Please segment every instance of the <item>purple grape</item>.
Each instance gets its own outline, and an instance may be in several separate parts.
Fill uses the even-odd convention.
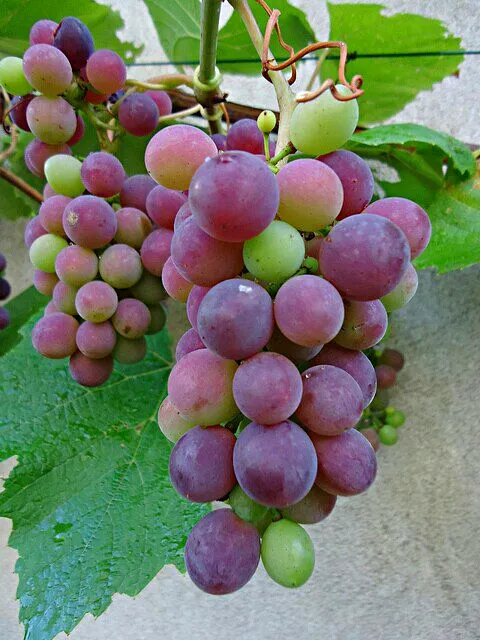
[[[118,289],[126,289],[136,284],[140,279],[143,273],[142,264],[139,253],[131,247],[125,244],[116,244],[109,247],[102,253],[99,263],[99,271],[101,276],[105,282]]]
[[[28,126],[30,127],[32,133],[43,142],[50,145],[59,145],[68,141],[72,136],[76,129],[76,116],[74,110],[66,100],[61,97],[50,98],[42,95],[35,97],[28,105],[26,113]],[[67,144],[69,156],[71,152]]]
[[[55,305],[59,311],[73,316],[77,314],[75,303],[77,289],[68,285],[61,281],[58,281],[54,288],[52,297]]]
[[[32,343],[35,350],[45,357],[55,359],[61,359],[72,355],[76,350],[76,335],[79,325],[76,319],[66,313],[56,312],[43,317],[37,322],[32,331]]]
[[[19,128],[30,133],[30,129],[26,117],[26,111],[29,104],[35,96],[32,94],[28,94],[24,96],[15,96],[11,102],[11,107],[8,114],[12,122]]]
[[[418,205],[410,200],[399,197],[389,197],[377,201],[371,204],[365,209],[364,213],[372,214],[384,217],[394,223],[403,231],[407,238],[411,252],[411,259],[418,257],[425,249],[429,242],[431,235],[431,224],[428,214]]]
[[[44,295],[48,296],[52,296],[54,287],[60,281],[55,273],[49,273],[36,269],[33,275],[33,284],[37,290]]]
[[[160,228],[155,230],[147,236],[142,245],[140,252],[141,258],[144,268],[154,275],[160,278],[164,265],[170,256],[173,233],[170,229]]]
[[[175,353],[177,362],[183,357],[189,353],[196,350],[205,348],[205,345],[204,345],[195,329],[191,328],[184,333],[180,338],[177,344]]]
[[[46,44],[51,45],[53,44],[55,32],[58,27],[58,23],[47,19],[43,19],[34,23],[30,30],[29,39],[30,45],[41,44]]]
[[[149,216],[157,225],[173,230],[174,226],[175,218],[180,208],[184,205],[187,200],[186,196],[180,191],[165,188],[160,184],[149,192],[146,202],[146,209]]]
[[[43,227],[45,229],[50,233],[65,237],[62,219],[65,208],[72,198],[61,195],[54,195],[42,203],[39,210],[39,220]]]
[[[74,17],[65,17],[59,24],[55,32],[53,45],[64,53],[68,59],[74,71],[77,71],[86,65],[88,59],[94,50],[94,44],[92,36],[89,30],[84,23]]]
[[[359,301],[345,301],[345,317],[341,330],[335,338],[335,342],[348,349],[365,350],[377,344],[384,336],[386,332],[388,323],[388,317],[384,305],[378,300],[361,302]]]
[[[192,216],[192,213],[189,205],[187,200],[180,208],[175,218],[174,225],[174,231],[176,231],[181,225],[185,221]]]
[[[352,376],[341,368],[329,365],[320,365],[309,368],[302,373],[303,393],[296,415],[303,425],[311,431],[328,436],[335,436],[356,425],[361,417],[363,409],[363,394],[358,384]]]
[[[124,86],[127,76],[126,66],[121,57],[114,51],[107,49],[99,49],[90,55],[86,65],[86,72],[89,82],[98,92],[109,95],[119,90]]]
[[[234,449],[234,469],[238,482],[245,493],[251,498],[260,504],[272,507],[281,508],[295,504],[307,495],[313,484],[317,471],[317,464],[315,450],[307,434],[296,424],[290,421],[285,421],[274,425],[265,426],[252,422],[240,434]]]
[[[233,383],[233,391],[235,402],[242,413],[253,421],[265,425],[276,424],[288,419],[297,410],[302,397],[302,379],[295,365],[282,355],[275,353],[259,353],[244,361],[239,367],[235,375]]]
[[[235,360],[241,360],[252,356],[263,349],[271,337],[273,330],[273,306],[269,294],[259,285],[251,281],[238,278],[224,281],[218,284],[209,291],[201,303],[199,308],[197,321],[198,332],[202,340],[209,349],[224,358]]]
[[[105,198],[109,198],[120,192],[125,180],[125,172],[121,163],[116,157],[109,153],[101,151],[90,153],[83,162],[81,168],[81,178],[86,188],[91,194]]]
[[[179,272],[175,266],[171,257],[169,257],[165,263],[162,272],[162,283],[165,290],[170,297],[180,302],[186,302],[186,301],[193,286],[193,284],[185,279]]]
[[[392,367],[385,364],[381,364],[375,367],[375,371],[378,389],[388,389],[395,385],[397,378],[397,374],[396,370]]]
[[[380,445],[380,440],[377,431],[373,428],[365,428],[367,429],[362,429],[361,433],[369,442],[372,446],[375,452],[379,451]]]
[[[149,327],[151,319],[150,312],[147,306],[142,302],[136,299],[130,298],[126,298],[119,301],[117,308],[111,319],[113,326],[117,332],[124,337],[133,339],[142,337],[147,331]]]
[[[152,231],[153,227],[147,215],[138,209],[131,207],[124,207],[116,211],[117,221],[117,231],[113,239],[119,243],[126,244],[136,249],[140,249],[145,239]]]
[[[134,93],[123,100],[120,105],[118,113],[118,119],[121,126],[130,134],[136,136],[144,136],[148,135],[154,131],[158,123],[159,115],[158,107],[151,97],[144,94]]]
[[[10,322],[10,317],[8,311],[4,307],[0,307],[0,330],[7,328]]]
[[[115,313],[118,303],[118,297],[115,291],[109,284],[99,281],[93,281],[85,284],[78,290],[75,303],[78,314],[85,320],[92,322],[103,322],[108,319]]]
[[[63,225],[68,238],[77,244],[83,247],[93,249],[101,248],[109,243],[115,235],[117,228],[117,219],[114,211],[110,205],[105,201],[98,197],[90,195],[83,195],[74,199],[66,206],[63,216]]]
[[[53,301],[52,300],[48,302],[44,309],[44,316],[50,315],[50,314],[54,313],[58,313],[59,311],[56,307]]]
[[[341,328],[344,317],[344,307],[342,299],[335,287],[325,280],[317,276],[311,275],[301,275],[292,278],[283,284],[276,295],[274,308],[276,324],[282,333],[291,341],[306,347],[311,347],[328,342],[336,336]]]
[[[144,212],[146,212],[146,199],[151,190],[156,186],[156,182],[149,176],[144,174],[137,174],[126,179],[120,192],[120,203],[122,207],[133,207],[139,209]]]
[[[62,282],[71,286],[78,288],[91,281],[96,277],[98,270],[98,259],[95,253],[90,249],[84,248],[77,245],[71,245],[61,250],[55,260],[55,269],[56,273]]]
[[[259,234],[274,220],[279,204],[279,189],[277,179],[262,159],[241,151],[228,151],[205,161],[195,174],[192,180],[189,191],[189,203],[197,224],[207,233],[216,239],[228,242],[242,242]]]
[[[207,514],[199,521],[192,530],[187,540],[185,548],[185,564],[189,576],[197,587],[207,593],[214,595],[222,595],[232,593],[243,587],[255,573],[260,557],[260,538],[255,526],[242,520],[229,509],[220,509]]]
[[[147,306],[150,312],[151,318],[150,324],[146,335],[155,334],[161,331],[164,327],[166,323],[166,312],[164,308],[161,304]]]
[[[251,154],[260,155],[264,154],[264,138],[262,133],[258,127],[256,120],[246,118],[236,121],[229,129],[226,138],[226,148],[229,150],[237,150],[250,153]]]
[[[236,441],[235,436],[227,429],[221,426],[211,426],[207,428],[197,426],[185,433],[176,444],[170,456],[169,469],[170,476],[173,486],[180,495],[193,502],[208,502],[219,499],[227,495],[233,488],[236,482],[233,466],[233,452]]]
[[[147,90],[143,93],[150,97],[155,103],[158,109],[160,117],[168,115],[172,113],[172,101],[170,97],[166,91]]]
[[[83,137],[85,133],[85,125],[83,119],[77,112],[76,117],[76,126],[75,131],[71,138],[67,140],[66,144],[71,147],[77,144]]]
[[[349,216],[360,213],[369,203],[373,195],[374,189],[374,178],[369,166],[361,157],[350,151],[341,149],[320,157],[316,159],[329,166],[338,176],[342,184],[344,197],[342,207],[336,220],[341,220]]]
[[[106,382],[110,376],[113,370],[113,359],[110,355],[103,358],[93,359],[86,356],[80,352],[78,352],[71,356],[69,363],[69,371],[74,381],[83,386],[90,387],[96,387],[100,386]]]
[[[140,361],[145,357],[147,349],[147,344],[145,339],[143,336],[135,339],[131,338],[125,338],[122,336],[118,335],[113,353],[113,358],[122,364],[134,364]]]
[[[62,144],[52,145],[46,144],[38,139],[34,139],[29,143],[25,149],[24,156],[25,163],[30,171],[32,173],[38,177],[43,179],[45,178],[44,167],[46,161],[51,157],[58,154],[72,155],[72,152],[70,148],[66,143]]]
[[[316,452],[318,463],[318,470],[315,484],[330,494],[343,496],[352,496],[363,492],[369,488],[375,479],[377,468],[377,462],[375,452],[368,440],[356,429],[349,429],[341,434],[334,436],[324,436],[312,433],[311,438]]]
[[[194,218],[190,217],[174,233],[171,246],[172,259],[177,269],[183,277],[197,285],[204,286],[212,286],[224,280],[236,277],[243,269],[243,244],[223,242],[212,237],[201,229]]]
[[[130,293],[136,298],[148,305],[155,305],[166,298],[166,292],[162,285],[162,281],[148,272],[144,271],[143,275],[137,283],[130,289]]]
[[[53,97],[57,96],[65,91],[72,81],[73,77],[71,66],[66,56],[56,47],[46,44],[36,44],[26,50],[23,57],[23,69],[25,76],[30,84],[37,90],[49,97]]]
[[[43,199],[46,200],[56,195],[58,195],[53,189],[49,183],[48,182],[44,185],[43,192]]]
[[[323,276],[334,285],[345,298],[362,301],[378,299],[393,290],[401,280],[409,264],[410,251],[406,236],[400,228],[385,218],[371,214],[362,214],[344,219],[334,227],[321,245],[320,258],[320,269]]]
[[[283,517],[298,523],[305,524],[315,524],[324,520],[332,511],[336,503],[337,497],[322,490],[314,484],[311,490],[304,498],[294,505],[282,509],[281,513]]]
[[[189,293],[186,305],[186,311],[188,319],[193,329],[197,330],[197,322],[198,310],[201,303],[206,294],[210,291],[211,287],[203,287],[196,285],[194,285]]]
[[[1,277],[0,278],[0,300],[4,300],[8,298],[11,292],[11,287],[7,280],[5,278]]]
[[[226,136],[222,134],[213,134],[212,133],[211,138],[215,144],[219,152],[220,151],[226,151],[227,147]]]
[[[405,360],[403,355],[400,351],[386,347],[378,359],[378,363],[381,364],[387,365],[394,368],[397,372],[404,368]],[[188,312],[188,305],[187,307],[187,314]]]
[[[307,347],[299,345],[291,341],[285,336],[281,332],[276,326],[266,348],[271,352],[275,352],[285,356],[297,365],[312,359],[319,353],[322,348],[323,344],[318,344],[311,347]]]
[[[324,365],[332,365],[344,370],[354,378],[362,391],[364,400],[363,408],[366,408],[374,398],[377,386],[375,372],[374,368],[370,361],[362,352],[347,349],[335,344],[331,343],[324,346],[320,352],[311,362],[311,366]]]
[[[80,326],[77,332],[76,339],[76,343],[79,350],[82,354],[89,358],[97,359],[104,358],[112,353],[116,342],[116,333],[110,321],[96,323],[85,321]]]

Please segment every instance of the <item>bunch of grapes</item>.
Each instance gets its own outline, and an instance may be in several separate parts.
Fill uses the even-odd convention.
[[[5,279],[4,274],[7,264],[5,256],[0,252],[0,301],[4,301],[10,296],[11,288],[7,280]],[[0,331],[4,329],[8,326],[10,321],[10,317],[8,312],[2,305],[0,308]]]

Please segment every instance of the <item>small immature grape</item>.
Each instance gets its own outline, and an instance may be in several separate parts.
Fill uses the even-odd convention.
[[[398,440],[398,435],[397,431],[395,427],[387,424],[379,429],[378,436],[381,443],[388,446],[396,444]]]
[[[88,59],[86,67],[86,73],[89,81],[98,92],[109,95],[112,94],[124,86],[127,75],[125,64],[122,59],[116,52],[106,49],[98,49]]]
[[[102,151],[91,153],[86,157],[81,166],[81,178],[87,190],[93,195],[105,198],[111,197],[120,192],[125,180],[125,172],[121,163],[116,157],[109,153]]]
[[[69,197],[61,195],[54,195],[42,203],[39,210],[39,220],[43,227],[50,233],[61,236],[65,236],[62,220],[63,212],[66,206],[71,200]]]
[[[116,341],[116,333],[110,321],[96,323],[85,321],[80,326],[77,332],[76,339],[77,346],[81,353],[89,358],[97,359],[106,357],[113,351]]]
[[[0,85],[9,93],[13,95],[24,95],[30,92],[32,88],[25,76],[23,69],[23,63],[21,58],[11,56],[7,56],[0,60]]]
[[[133,339],[128,338],[118,335],[113,353],[113,358],[121,364],[134,364],[140,361],[145,357],[147,350],[147,344],[144,337]]]
[[[60,312],[72,315],[76,315],[77,313],[75,302],[77,291],[78,290],[60,281],[54,287],[52,298],[56,307]]]
[[[196,422],[183,418],[178,410],[171,402],[168,396],[166,396],[159,408],[158,415],[158,421],[159,427],[165,437],[171,442],[175,442],[181,438],[187,431],[196,426]]]
[[[299,524],[286,519],[282,519],[269,525],[262,538],[261,551],[262,562],[269,576],[277,583],[288,588],[296,588],[302,586],[312,575],[315,563],[315,553],[313,544],[309,535]]]
[[[116,292],[109,284],[99,281],[93,281],[87,283],[80,288],[77,293],[75,302],[78,314],[85,320],[93,322],[103,322],[108,319],[115,313],[118,303],[118,297]]]
[[[144,268],[157,277],[161,276],[163,268],[171,253],[171,246],[173,235],[173,231],[161,227],[153,231],[145,238],[140,251],[141,261]]]
[[[142,265],[139,253],[131,247],[125,244],[116,244],[107,248],[102,254],[99,261],[99,271],[101,276],[105,282],[118,289],[126,289],[136,284],[140,279],[143,272]]]
[[[69,370],[72,377],[75,381],[83,386],[90,387],[96,387],[100,386],[108,380],[113,370],[113,360],[110,355],[103,358],[95,359],[89,358],[80,352],[76,352],[70,359],[69,364]]]
[[[193,286],[193,283],[185,279],[178,271],[171,257],[169,257],[165,263],[162,272],[162,282],[164,289],[170,297],[180,302],[186,302],[186,301]]]
[[[41,44],[48,44],[52,46],[55,32],[59,24],[49,19],[43,19],[34,23],[30,30],[29,39],[30,45]]]
[[[27,108],[27,122],[33,134],[42,141],[48,144],[56,145],[66,142],[71,138],[75,131],[76,127],[76,118],[74,110],[68,102],[61,97],[50,98],[43,96],[36,96],[29,104]]]
[[[274,511],[268,507],[258,504],[247,495],[238,484],[232,490],[229,495],[228,502],[234,513],[243,520],[253,524],[257,529],[261,536],[273,519]]]
[[[147,95],[138,93],[134,93],[123,100],[120,105],[118,113],[118,119],[121,126],[130,134],[136,136],[144,136],[148,135],[154,131],[157,125],[159,117],[159,113],[158,108],[152,98]]]
[[[79,325],[76,319],[67,314],[56,312],[45,316],[37,322],[32,331],[32,343],[35,350],[45,357],[55,359],[59,359],[67,357],[73,354],[76,350],[76,335]]]
[[[98,259],[93,250],[76,245],[71,245],[64,248],[57,256],[55,262],[55,271],[61,281],[73,287],[79,288],[96,277],[98,270]]]
[[[53,45],[64,53],[69,60],[74,71],[78,71],[84,67],[88,59],[94,50],[94,44],[92,36],[85,24],[75,17],[66,17],[61,20],[55,33]]]
[[[55,273],[55,261],[57,256],[61,250],[68,246],[67,242],[64,238],[51,234],[44,234],[35,239],[30,247],[29,254],[30,260],[35,268],[39,269],[48,273]]]
[[[389,293],[380,299],[388,313],[389,312],[400,309],[410,302],[417,290],[418,286],[418,276],[416,271],[412,264],[410,263],[405,274],[398,285]]]
[[[262,133],[269,133],[275,128],[276,124],[276,116],[272,111],[268,110],[263,110],[260,114],[257,119],[257,125],[259,129]]]
[[[23,58],[23,69],[28,82],[38,91],[45,95],[53,98],[65,91],[72,81],[73,77],[71,65],[66,57],[59,49],[47,44],[36,44],[27,49]]]
[[[131,294],[136,298],[148,305],[155,305],[166,298],[166,292],[162,285],[162,281],[148,272],[144,271],[142,276],[138,282],[130,289]]]
[[[377,384],[379,389],[388,389],[395,385],[397,378],[397,374],[396,370],[392,367],[384,364],[381,364],[375,367],[375,372],[377,380]]]
[[[41,293],[47,296],[52,296],[53,290],[55,286],[59,281],[58,276],[54,273],[47,273],[43,271],[36,269],[33,276],[33,283],[36,289]]]
[[[175,357],[177,362],[183,357],[189,353],[196,350],[206,348],[195,329],[191,328],[182,335],[179,340],[176,347]]]
[[[385,421],[388,425],[390,425],[396,428],[401,427],[405,422],[405,413],[395,410],[390,413],[386,412]]]
[[[126,298],[119,301],[117,308],[111,319],[114,328],[120,335],[126,338],[140,338],[146,333],[149,327],[151,319],[150,312],[147,306],[141,301],[131,298]]]
[[[124,207],[134,207],[146,213],[146,201],[148,196],[152,189],[156,186],[156,182],[149,175],[143,174],[136,174],[126,179],[120,192],[120,204]]]
[[[150,312],[151,318],[150,324],[147,333],[146,331],[147,335],[155,334],[161,331],[164,327],[166,323],[166,312],[164,308],[161,304],[147,306]]]
[[[83,193],[85,188],[81,178],[81,163],[78,159],[65,154],[57,154],[47,159],[44,166],[45,176],[48,182],[55,192],[71,198],[75,198]]]
[[[133,207],[124,207],[116,211],[117,221],[117,231],[113,239],[119,243],[126,244],[136,249],[140,249],[145,239],[152,231],[153,227],[151,222],[147,215],[142,211]]]
[[[113,238],[117,230],[117,219],[114,211],[110,205],[104,200],[99,197],[88,195],[77,197],[69,203],[65,209],[63,216],[63,225],[66,233],[70,240],[83,247],[94,249],[100,248],[108,244]]]

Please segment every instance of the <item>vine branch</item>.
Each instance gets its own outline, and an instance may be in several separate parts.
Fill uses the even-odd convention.
[[[34,200],[39,203],[43,203],[43,198],[42,194],[28,184],[27,182],[4,167],[0,166],[0,177],[2,178],[23,192]]]

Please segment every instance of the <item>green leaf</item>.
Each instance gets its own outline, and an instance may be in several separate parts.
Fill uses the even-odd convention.
[[[144,362],[126,367],[116,367],[113,376],[103,387],[92,389],[81,388],[69,378],[66,361],[46,360],[34,351],[28,338],[33,322],[29,322],[22,331],[25,338],[2,359],[0,390],[0,460],[16,455],[18,462],[0,495],[0,514],[13,520],[13,530],[8,543],[20,553],[16,568],[19,578],[20,617],[28,640],[51,640],[61,631],[70,632],[88,611],[97,617],[105,610],[115,592],[135,596],[167,562],[183,569],[183,548],[190,529],[207,508],[180,499],[171,485],[168,475],[169,445],[156,424],[157,409],[166,392],[166,383],[171,364],[169,339],[165,331],[149,339],[149,350]]]
[[[0,347],[0,356],[4,355],[20,342],[24,338],[20,331],[23,326],[29,321],[31,317],[44,307],[48,299],[37,291],[32,285],[20,294],[10,300],[5,306],[10,315],[10,323],[8,327],[1,332]]]
[[[200,22],[200,0],[144,0],[157,30],[158,36],[166,55],[169,60],[180,60],[182,54],[179,53],[182,40],[186,39],[190,39],[197,42],[197,47],[192,59],[197,61],[199,54]]]
[[[441,21],[417,15],[404,13],[391,16],[381,15],[384,8],[381,4],[332,4],[328,3],[331,25],[330,40],[341,40],[347,43],[349,52],[374,54],[378,53],[421,52],[457,50],[461,48],[461,39],[451,35]],[[426,57],[363,58],[352,60],[347,64],[347,79],[359,74],[363,76],[365,93],[359,100],[361,124],[381,121],[397,113],[422,90],[427,90],[447,76],[457,72],[464,56],[439,56]],[[322,80],[330,77],[336,79],[338,75],[338,60],[326,60],[321,68]]]
[[[76,17],[83,21],[90,29],[94,38],[96,47],[113,49],[125,58],[131,60],[142,51],[131,42],[122,42],[116,37],[116,32],[123,27],[123,22],[118,12],[114,11],[106,6],[98,4],[92,0],[49,0],[47,4],[42,0],[2,0],[2,8],[0,16],[0,58],[10,55],[21,57],[29,44],[29,32],[32,24],[41,19],[46,18],[59,22],[63,17],[70,16]]]

